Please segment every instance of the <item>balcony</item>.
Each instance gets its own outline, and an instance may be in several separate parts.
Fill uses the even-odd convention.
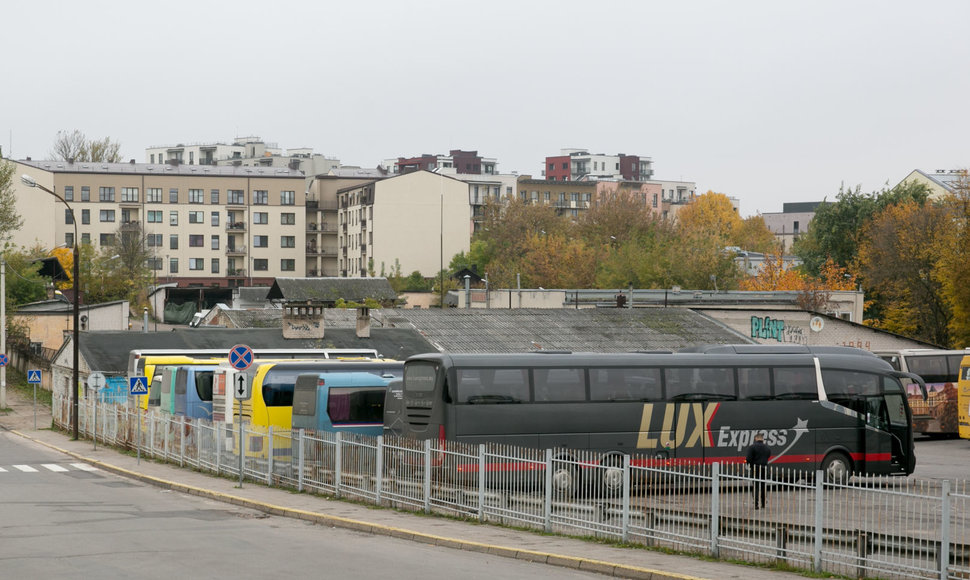
[[[227,247],[225,251],[226,255],[246,255],[246,246],[235,246],[233,247]]]
[[[234,231],[245,232],[247,228],[246,227],[246,222],[242,221],[238,221],[234,222],[226,222],[226,231]]]
[[[326,255],[329,253],[333,253],[333,250],[328,251],[327,248],[319,247],[315,245],[311,244],[306,244],[306,256],[315,256]]]
[[[228,277],[246,277],[247,274],[245,269],[228,269],[226,275]]]

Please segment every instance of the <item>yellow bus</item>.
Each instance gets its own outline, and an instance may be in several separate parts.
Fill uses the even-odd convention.
[[[963,357],[960,367],[960,372],[958,384],[958,430],[960,438],[970,439],[970,354]]]

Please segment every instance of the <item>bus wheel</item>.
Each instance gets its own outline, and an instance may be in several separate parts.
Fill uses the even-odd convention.
[[[623,462],[622,457],[616,456],[605,459],[602,469],[601,480],[601,486],[603,494],[607,496],[614,496],[622,494],[624,483],[624,471],[622,465]]]
[[[838,452],[832,452],[825,457],[821,466],[826,482],[831,483],[844,483],[848,481],[852,472],[852,467],[851,460],[844,453]]]
[[[577,493],[578,483],[577,471],[569,464],[559,460],[553,468],[552,480],[553,496],[560,497],[571,498]]]

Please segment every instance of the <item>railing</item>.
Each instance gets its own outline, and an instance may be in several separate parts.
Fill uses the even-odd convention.
[[[246,253],[246,246],[235,246],[233,247],[226,247],[226,255],[242,255]]]
[[[600,455],[579,451],[526,449],[494,444],[469,444],[347,434],[267,430],[159,414],[84,399],[79,406],[79,431],[105,444],[141,451],[158,459],[223,476],[242,477],[266,485],[354,499],[392,508],[462,517],[556,533],[586,536],[763,564],[782,564],[791,568],[856,577],[951,579],[970,577],[970,486],[965,482],[883,477],[856,477],[847,482],[825,482],[820,471],[813,477],[795,471],[772,468],[759,480],[739,464],[690,465],[626,456],[606,460]],[[69,424],[70,400],[55,395],[52,411],[55,423],[64,428]],[[750,492],[763,481],[767,492],[767,508],[755,510]],[[238,440],[245,450],[240,463]]]

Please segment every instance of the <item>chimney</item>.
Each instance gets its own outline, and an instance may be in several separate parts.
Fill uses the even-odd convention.
[[[133,165],[137,162],[136,161],[134,158],[131,158],[129,163]]]
[[[359,338],[370,338],[370,324],[369,307],[357,307],[357,313],[356,336]]]

